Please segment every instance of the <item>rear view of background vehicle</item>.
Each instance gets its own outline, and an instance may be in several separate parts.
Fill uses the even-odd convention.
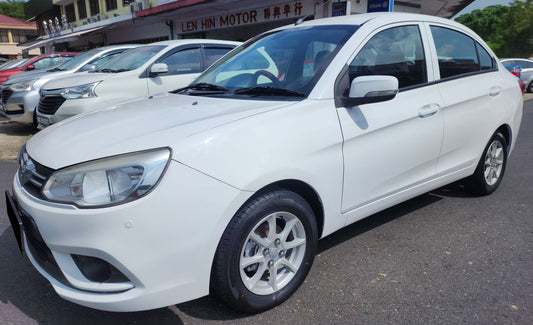
[[[103,106],[110,105],[137,98],[150,96],[182,87],[186,85],[195,77],[219,58],[241,43],[238,42],[203,39],[199,40],[182,40],[158,42],[141,46],[123,53],[107,62],[92,72],[80,74],[74,77],[55,79],[43,85],[37,113],[38,125],[42,128],[77,114],[97,109]]]
[[[114,56],[121,53],[126,50],[138,46],[136,45],[118,45],[103,47],[91,50],[75,57],[71,60],[55,68],[46,70],[35,70],[13,75],[5,82],[0,87],[0,104],[4,115],[14,121],[26,123],[32,123],[37,125],[36,114],[36,109],[39,102],[41,86],[53,79],[62,77],[76,73],[93,70],[106,62]]]
[[[523,81],[526,86],[526,92],[533,92],[533,61],[526,59],[501,59],[502,64],[508,67],[518,67],[519,73],[518,77]]]

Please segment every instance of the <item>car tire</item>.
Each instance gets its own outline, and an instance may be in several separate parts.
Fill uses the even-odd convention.
[[[507,162],[507,141],[501,132],[496,132],[486,146],[484,150],[481,158],[474,173],[469,180],[469,185],[470,189],[474,194],[481,195],[487,195],[493,193],[499,186],[503,178]]]
[[[32,125],[33,129],[37,129],[38,125],[37,118],[37,109],[36,107],[33,114],[33,118]]]
[[[316,221],[313,211],[307,202],[299,195],[290,191],[279,189],[256,197],[245,204],[230,221],[220,241],[215,255],[211,279],[211,286],[215,294],[230,307],[240,312],[253,313],[265,311],[283,302],[293,294],[305,279],[311,267],[316,253],[318,237]],[[270,276],[275,273],[275,277]]]
[[[533,79],[529,84],[526,89],[526,92],[533,93]]]

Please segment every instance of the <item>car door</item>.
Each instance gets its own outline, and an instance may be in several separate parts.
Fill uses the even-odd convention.
[[[441,155],[438,166],[438,172],[442,174],[449,174],[467,169],[477,164],[483,149],[494,131],[494,121],[506,105],[503,93],[510,90],[502,89],[502,81],[499,75],[496,61],[480,43],[464,32],[442,25],[430,24],[433,49],[438,59],[438,66],[436,70],[438,86],[443,98],[443,105],[444,131]]]
[[[430,80],[432,66],[428,61],[427,48],[423,45],[428,41],[421,24],[412,23],[407,25],[388,26],[374,32],[352,61],[348,63],[347,71],[337,79],[336,93],[346,93],[352,80],[358,76],[371,75],[386,75],[395,76],[399,81],[400,90],[394,99],[388,101],[351,107],[344,107],[336,101],[338,115],[343,135],[344,177],[342,207],[342,213],[353,212],[348,215],[347,223],[353,222],[366,213],[371,213],[411,196],[414,191],[423,192],[423,184],[435,175],[436,167],[442,140],[443,120],[439,110],[442,104],[437,86]]]

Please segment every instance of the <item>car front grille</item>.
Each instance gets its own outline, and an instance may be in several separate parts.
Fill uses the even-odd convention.
[[[48,177],[55,171],[32,160],[30,156],[26,152],[24,147],[19,156],[19,161],[20,167],[18,173],[19,180],[24,189],[37,198],[44,199],[41,191]]]
[[[1,92],[1,99],[4,104],[7,103],[8,100],[13,93],[13,92],[14,91],[9,88],[3,88]]]
[[[66,100],[63,96],[59,95],[45,95],[47,96],[42,96],[39,102],[38,111],[43,114],[50,115],[54,115],[55,113],[59,108],[65,101]]]

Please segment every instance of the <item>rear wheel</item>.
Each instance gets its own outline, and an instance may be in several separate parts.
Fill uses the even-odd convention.
[[[277,190],[255,198],[238,211],[226,229],[220,242],[215,257],[211,282],[214,293],[229,306],[239,311],[252,313],[267,310],[281,303],[291,296],[301,284],[308,273],[313,261],[317,245],[317,227],[312,209],[304,199],[295,193],[284,190]]]
[[[526,89],[527,92],[532,93],[533,93],[533,79],[529,84]]]
[[[495,191],[498,187],[504,175],[507,161],[507,142],[505,138],[501,133],[497,132],[493,136],[485,148],[483,155],[477,166],[475,173],[470,178],[470,187],[473,192],[480,195],[488,195]]]

